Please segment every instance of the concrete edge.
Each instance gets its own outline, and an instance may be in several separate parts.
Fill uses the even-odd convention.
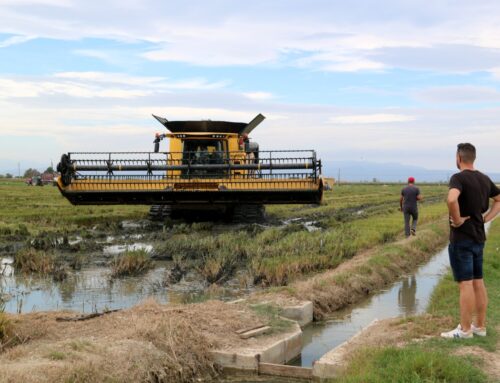
[[[297,305],[287,306],[282,307],[280,314],[283,317],[296,321],[302,328],[309,324],[313,322],[313,302],[309,301],[304,301]]]

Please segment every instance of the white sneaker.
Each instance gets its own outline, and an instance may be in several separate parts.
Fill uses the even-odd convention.
[[[469,339],[473,338],[473,333],[472,329],[467,332],[462,331],[460,323],[455,329],[448,332],[445,332],[441,333],[441,337],[446,338],[458,338]]]
[[[484,327],[477,327],[473,324],[471,325],[471,329],[473,333],[473,334],[479,336],[484,337],[487,335],[486,328]]]

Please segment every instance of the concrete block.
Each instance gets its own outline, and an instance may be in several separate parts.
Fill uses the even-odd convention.
[[[285,364],[285,340],[281,340],[261,351],[260,357],[260,362],[266,363],[281,364]]]
[[[211,351],[211,354],[215,363],[221,367],[242,370],[258,371],[258,364],[259,362],[257,353],[251,353],[247,354],[232,352],[219,351]]]
[[[300,355],[302,350],[303,345],[302,338],[302,332],[300,331],[301,332],[297,332],[290,337],[285,341],[285,353],[284,358],[286,363]]]
[[[299,305],[287,306],[283,307],[280,315],[284,317],[298,322],[301,327],[305,326],[313,321],[313,303],[310,301],[305,301]]]

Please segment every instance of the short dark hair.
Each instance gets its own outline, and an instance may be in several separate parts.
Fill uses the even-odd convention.
[[[464,163],[472,163],[475,161],[476,157],[476,149],[472,144],[468,143],[461,143],[457,145],[457,152],[461,159]]]

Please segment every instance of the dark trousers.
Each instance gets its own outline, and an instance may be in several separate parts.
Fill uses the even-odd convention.
[[[418,210],[416,209],[404,209],[403,212],[404,215],[405,233],[406,236],[410,236],[411,231],[410,230],[416,231],[417,224],[418,218]],[[412,220],[411,225],[410,224],[410,219]]]

